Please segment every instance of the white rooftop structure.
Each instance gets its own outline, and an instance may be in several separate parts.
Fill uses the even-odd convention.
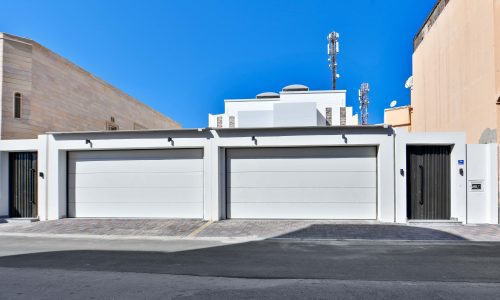
[[[346,90],[338,90],[310,91],[308,87],[300,84],[294,84],[285,87],[280,93],[268,92],[258,94],[255,99],[229,99],[225,100],[225,113],[216,115],[209,114],[209,127],[216,128],[247,128],[270,127],[315,126],[327,126],[358,125],[358,116],[352,114],[352,107],[346,107]]]

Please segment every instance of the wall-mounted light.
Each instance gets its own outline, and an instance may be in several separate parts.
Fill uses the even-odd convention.
[[[342,138],[344,141],[346,145],[348,142],[348,140],[345,134],[342,134]]]
[[[257,140],[255,136],[252,136],[251,139],[254,143],[256,146],[257,144]]]
[[[45,176],[43,172],[39,172],[39,177],[43,179],[44,179]]]
[[[174,146],[174,142],[172,138],[170,137],[168,137],[167,140],[170,144],[171,143],[172,146]]]
[[[93,148],[93,145],[90,139],[86,139],[85,142],[86,144],[90,145],[90,148]]]

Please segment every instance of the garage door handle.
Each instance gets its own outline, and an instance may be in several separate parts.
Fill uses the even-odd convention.
[[[421,165],[419,165],[421,175],[421,179],[420,198],[420,205],[423,205],[424,203],[424,167]]]

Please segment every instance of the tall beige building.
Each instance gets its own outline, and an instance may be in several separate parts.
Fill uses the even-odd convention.
[[[179,124],[128,95],[32,40],[0,32],[0,107],[1,111],[0,120],[0,139],[14,139],[33,138],[40,134],[47,132],[122,130],[179,128]]]
[[[439,0],[414,40],[413,69],[413,85],[411,97],[412,114],[411,131],[466,131],[468,143],[481,143],[500,142],[500,57],[500,0]]]

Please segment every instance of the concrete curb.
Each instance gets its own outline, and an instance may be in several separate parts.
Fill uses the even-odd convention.
[[[22,237],[45,238],[52,238],[56,239],[60,238],[75,239],[87,239],[110,240],[140,240],[163,241],[176,241],[181,240],[186,241],[214,241],[224,243],[238,243],[264,240],[265,238],[255,236],[245,237],[206,237],[184,236],[145,236],[123,235],[103,235],[81,234],[58,234],[36,233],[22,233],[0,232],[0,237],[4,236],[7,237]]]
[[[0,237],[24,237],[41,238],[64,239],[84,239],[107,240],[137,240],[160,241],[210,241],[219,242],[225,244],[231,244],[240,243],[261,241],[265,240],[278,241],[305,242],[317,242],[360,243],[404,243],[453,244],[488,243],[500,243],[500,241],[476,240],[416,240],[400,239],[396,240],[392,239],[339,239],[305,238],[290,238],[268,237],[249,236],[245,237],[212,237],[182,236],[146,236],[124,235],[103,235],[81,234],[58,234],[36,233],[22,233],[0,232]]]

